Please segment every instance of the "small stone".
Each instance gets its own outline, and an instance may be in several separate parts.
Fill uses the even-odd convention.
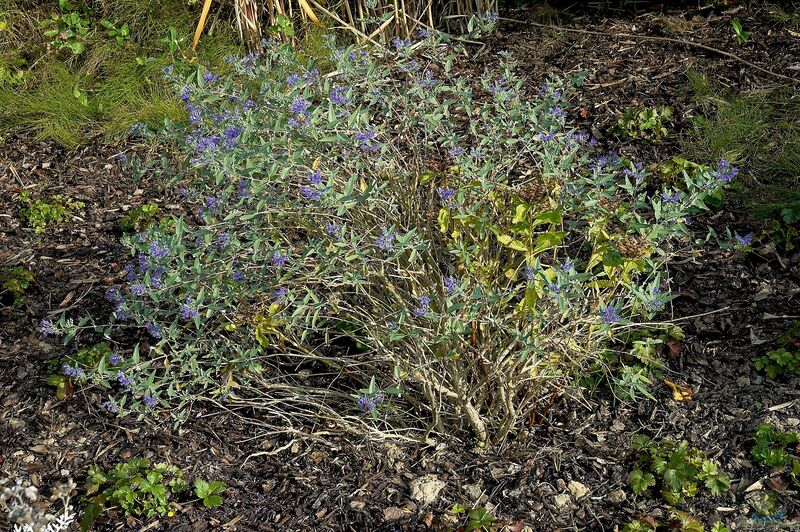
[[[401,508],[394,506],[392,507],[384,508],[384,521],[389,522],[397,521],[411,514],[407,508]]]
[[[559,508],[563,508],[571,503],[571,498],[569,494],[558,494],[554,498],[555,505]]]
[[[437,499],[439,494],[446,484],[434,475],[426,475],[415,480],[410,483],[412,500],[417,501],[422,506],[426,506],[432,503]]]
[[[575,481],[570,481],[567,486],[569,490],[577,500],[578,499],[582,498],[588,494],[590,490],[583,484],[579,482]]]
[[[70,471],[66,469],[62,469],[61,468],[60,473],[62,477],[67,477],[70,475]]]
[[[626,500],[627,496],[624,490],[618,489],[609,493],[607,497],[608,501],[615,504],[620,503]]]
[[[351,509],[358,510],[362,510],[365,506],[365,502],[361,501],[351,501],[350,504]]]
[[[464,490],[467,496],[473,501],[478,501],[483,493],[483,489],[481,483],[477,483],[471,484],[464,485]]]

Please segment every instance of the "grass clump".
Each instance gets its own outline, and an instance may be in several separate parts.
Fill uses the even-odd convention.
[[[231,28],[223,28],[203,40],[196,54],[188,47],[196,13],[183,2],[173,1],[153,3],[122,0],[108,0],[97,4],[94,9],[75,4],[61,9],[47,8],[23,10],[13,1],[4,2],[8,12],[0,20],[1,40],[7,44],[7,50],[0,55],[0,132],[23,130],[33,132],[39,139],[51,139],[66,147],[74,147],[84,143],[99,132],[109,139],[117,139],[126,134],[134,123],[144,123],[152,127],[163,125],[165,119],[180,120],[186,115],[172,88],[162,77],[162,70],[175,65],[189,75],[204,64],[216,69],[224,67],[224,57],[239,51]],[[52,33],[54,24],[78,27],[67,41],[59,41],[62,32]]]
[[[797,209],[800,205],[800,96],[788,89],[777,89],[763,94],[721,95],[715,96],[716,107],[708,116],[695,118],[695,129],[691,137],[684,142],[684,148],[689,158],[703,162],[726,159],[745,168],[750,177],[735,197],[742,210],[757,218],[765,219],[773,217],[785,209]],[[699,76],[690,76],[690,82],[697,97],[709,98],[709,85]]]

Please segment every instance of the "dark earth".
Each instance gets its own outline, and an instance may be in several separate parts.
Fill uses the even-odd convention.
[[[800,498],[785,476],[751,461],[750,450],[756,425],[769,421],[784,430],[800,430],[800,395],[796,379],[773,381],[754,370],[752,360],[777,346],[775,341],[800,315],[800,253],[783,252],[761,236],[759,223],[726,206],[694,224],[698,237],[704,237],[709,226],[755,232],[754,252],[722,251],[714,240],[695,253],[678,256],[671,266],[674,300],[669,311],[687,336],[667,363],[666,379],[691,386],[693,400],[676,402],[666,384],[653,383],[657,401],[620,402],[605,388],[581,397],[571,392],[556,401],[526,440],[484,450],[456,436],[432,446],[358,439],[328,426],[325,438],[307,439],[319,427],[302,427],[293,435],[257,427],[217,406],[201,404],[187,423],[175,431],[161,418],[116,420],[97,412],[98,397],[91,391],[80,391],[60,402],[46,383],[45,361],[66,352],[59,344],[41,339],[35,328],[41,319],[68,311],[74,316],[111,312],[102,294],[120,279],[126,256],[120,244],[119,219],[133,206],[157,201],[164,215],[174,209],[176,193],[149,173],[136,183],[120,166],[120,154],[161,157],[136,144],[110,146],[100,142],[72,152],[25,136],[10,135],[0,148],[0,267],[27,266],[37,278],[20,307],[3,298],[0,309],[0,477],[28,478],[45,488],[68,476],[81,483],[92,463],[106,468],[135,455],[178,465],[187,476],[225,481],[224,505],[209,511],[188,503],[173,517],[147,522],[110,512],[97,519],[96,530],[413,530],[458,528],[460,522],[447,513],[455,504],[488,509],[512,530],[612,530],[638,518],[665,519],[669,509],[658,496],[634,496],[627,482],[636,458],[629,446],[634,435],[682,440],[708,453],[732,479],[731,489],[719,499],[698,495],[683,509],[709,526],[719,519],[737,530],[758,528],[746,516],[752,512],[751,495],[768,488],[777,494],[787,517],[778,525],[785,530],[800,529]],[[671,37],[730,52],[775,73],[800,79],[800,36],[790,33],[790,25],[772,20],[764,6],[730,8],[754,37],[745,46],[734,43],[725,9],[647,9],[611,17],[594,12],[513,10],[504,14],[507,19],[538,21],[605,34],[584,34],[505,20],[465,64],[479,73],[497,63],[499,51],[511,51],[534,93],[549,73],[587,72],[586,84],[575,94],[572,118],[611,148],[648,165],[680,154],[688,118],[703,111],[691,96],[685,74],[688,69],[706,73],[714,83],[745,92],[787,83],[721,54],[685,45],[615,36],[620,33]],[[621,141],[605,133],[625,108],[637,105],[670,105],[676,110],[669,137],[658,145]],[[87,204],[74,220],[37,235],[19,223],[19,193],[35,188],[46,195],[63,194]],[[424,508],[411,499],[411,482],[433,474],[446,485],[434,504]]]

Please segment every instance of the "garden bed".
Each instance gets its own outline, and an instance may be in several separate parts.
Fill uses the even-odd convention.
[[[510,523],[523,522],[534,530],[557,528],[609,529],[643,516],[666,517],[666,505],[657,498],[633,497],[627,479],[636,459],[629,445],[633,434],[687,441],[716,460],[732,479],[732,489],[719,499],[696,497],[686,510],[709,526],[718,519],[731,524],[753,507],[747,490],[758,481],[778,494],[789,522],[797,520],[797,492],[749,457],[756,425],[767,421],[785,430],[800,430],[797,379],[769,380],[753,368],[753,358],[772,349],[800,309],[800,254],[777,247],[763,230],[767,223],[728,208],[696,223],[695,234],[704,237],[707,225],[720,231],[726,226],[757,234],[752,253],[721,250],[715,242],[670,264],[674,293],[679,294],[671,310],[687,335],[669,359],[666,379],[693,387],[692,401],[675,401],[668,387],[655,383],[657,401],[619,402],[607,389],[582,397],[559,397],[534,426],[529,441],[476,450],[471,440],[444,440],[434,447],[357,439],[325,426],[326,435],[310,441],[302,433],[320,433],[320,426],[297,427],[297,433],[275,434],[209,403],[200,403],[177,432],[157,418],[115,420],[92,411],[80,390],[67,401],[56,401],[53,388],[45,385],[45,361],[62,352],[59,345],[41,340],[35,329],[41,319],[64,311],[109,313],[112,307],[102,298],[108,286],[119,282],[126,259],[118,223],[128,208],[156,201],[164,213],[180,211],[177,194],[152,177],[135,183],[119,168],[120,154],[145,153],[145,146],[96,144],[72,152],[22,136],[9,136],[0,150],[2,218],[0,228],[0,265],[26,265],[37,277],[22,306],[0,308],[0,384],[1,388],[0,469],[2,476],[29,478],[45,487],[66,476],[83,479],[90,464],[112,465],[129,457],[145,455],[181,466],[187,476],[220,479],[228,485],[223,506],[208,511],[189,505],[183,513],[150,524],[111,514],[100,519],[109,529],[188,530],[224,529],[343,530],[417,529],[456,524],[447,514],[454,504],[485,508]],[[562,32],[505,21],[477,52],[477,60],[466,60],[458,67],[478,73],[497,62],[497,52],[510,50],[535,91],[547,73],[589,72],[584,87],[575,94],[576,119],[610,148],[649,164],[684,155],[692,117],[705,111],[686,80],[686,69],[706,74],[710,82],[738,91],[761,89],[779,83],[725,56],[669,44],[613,37],[618,32],[677,37],[734,53],[771,71],[798,78],[800,39],[788,32],[797,26],[773,21],[764,8],[747,8],[735,13],[752,35],[750,42],[738,47],[730,35],[729,15],[700,11],[688,22],[651,13],[610,19],[589,15],[558,15],[566,26],[608,33],[608,37]],[[86,204],[74,220],[38,235],[20,226],[19,193],[34,185],[48,196],[58,193]],[[616,139],[607,133],[624,109],[636,106],[672,106],[674,120],[666,137],[658,144]],[[424,509],[411,499],[411,482],[432,474],[446,484],[436,503]],[[529,11],[511,12],[507,18],[526,19]]]

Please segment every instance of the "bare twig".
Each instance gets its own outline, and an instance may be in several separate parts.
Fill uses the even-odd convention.
[[[589,30],[544,24],[535,22],[501,17],[500,20],[544,28],[549,28],[569,32],[590,35],[621,38],[627,38],[677,44],[702,49],[734,60],[752,68],[764,74],[796,84],[800,85],[800,79],[787,76],[764,68],[744,59],[737,55],[717,48],[694,42],[674,38],[626,33],[608,32],[593,30]]]

